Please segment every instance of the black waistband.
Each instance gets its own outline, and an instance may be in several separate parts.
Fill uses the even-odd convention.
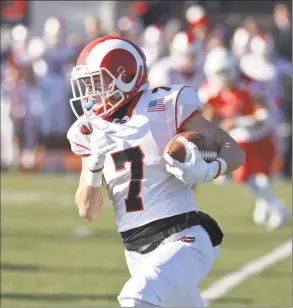
[[[171,218],[169,218],[170,222],[172,218],[172,226],[165,228],[159,232],[142,238],[136,237],[136,239],[132,241],[126,236],[124,232],[121,233],[121,236],[124,242],[126,249],[130,251],[136,251],[140,253],[146,253],[151,251],[158,247],[161,242],[165,239],[169,237],[173,234],[180,232],[192,226],[200,224],[200,218],[197,212],[193,211],[195,212],[190,212],[174,216]],[[151,228],[151,224],[147,224],[147,228]],[[158,222],[152,222],[154,226]],[[137,234],[137,230],[135,230],[135,231]],[[125,232],[129,232],[130,230]]]

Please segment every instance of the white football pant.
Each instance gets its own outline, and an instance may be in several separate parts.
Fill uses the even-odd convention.
[[[164,240],[158,248],[151,252],[143,255],[136,252],[125,251],[126,259],[131,276],[124,286],[118,298],[121,307],[138,307],[149,306],[170,307],[174,306],[181,307],[204,307],[204,303],[198,290],[198,285],[207,275],[211,268],[215,258],[217,250],[212,246],[208,233],[200,226],[193,226]],[[189,243],[180,240],[183,236],[188,237],[194,237],[196,241]]]

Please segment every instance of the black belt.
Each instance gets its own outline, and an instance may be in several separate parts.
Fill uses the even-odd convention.
[[[141,254],[145,254],[157,248],[161,243],[165,239],[176,233],[178,233],[186,229],[196,225],[200,225],[200,217],[196,211],[182,214],[185,220],[183,223],[179,223],[156,234],[130,243],[123,242],[125,246],[128,251],[135,251]]]

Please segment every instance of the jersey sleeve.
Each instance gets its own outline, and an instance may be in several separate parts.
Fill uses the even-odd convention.
[[[85,135],[81,133],[79,127],[81,122],[77,121],[70,127],[70,128],[67,134],[67,139],[69,140],[71,147],[72,152],[78,156],[88,156],[91,154],[90,145],[90,135]]]
[[[178,133],[181,129],[190,118],[192,118],[195,114],[203,111],[203,105],[200,100],[197,94],[194,90],[187,86],[184,86],[179,92],[176,99],[175,106],[175,120],[176,130]]]

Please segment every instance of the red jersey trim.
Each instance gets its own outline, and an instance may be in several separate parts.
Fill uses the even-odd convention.
[[[181,131],[184,126],[188,120],[189,120],[196,114],[200,112],[200,111],[201,110],[197,109],[193,111],[188,117],[184,119],[179,127],[179,128],[176,129],[177,134],[183,132]]]
[[[188,117],[184,119],[179,127],[178,126],[177,109],[178,102],[178,98],[180,94],[184,88],[191,88],[187,86],[184,86],[179,92],[176,98],[175,107],[175,120],[176,132],[177,134],[181,132],[182,128],[183,128],[187,121],[200,111],[199,109],[195,109]]]
[[[91,151],[90,149],[85,146],[82,145],[74,142],[70,140],[69,139],[70,142],[78,146],[88,150]]]

